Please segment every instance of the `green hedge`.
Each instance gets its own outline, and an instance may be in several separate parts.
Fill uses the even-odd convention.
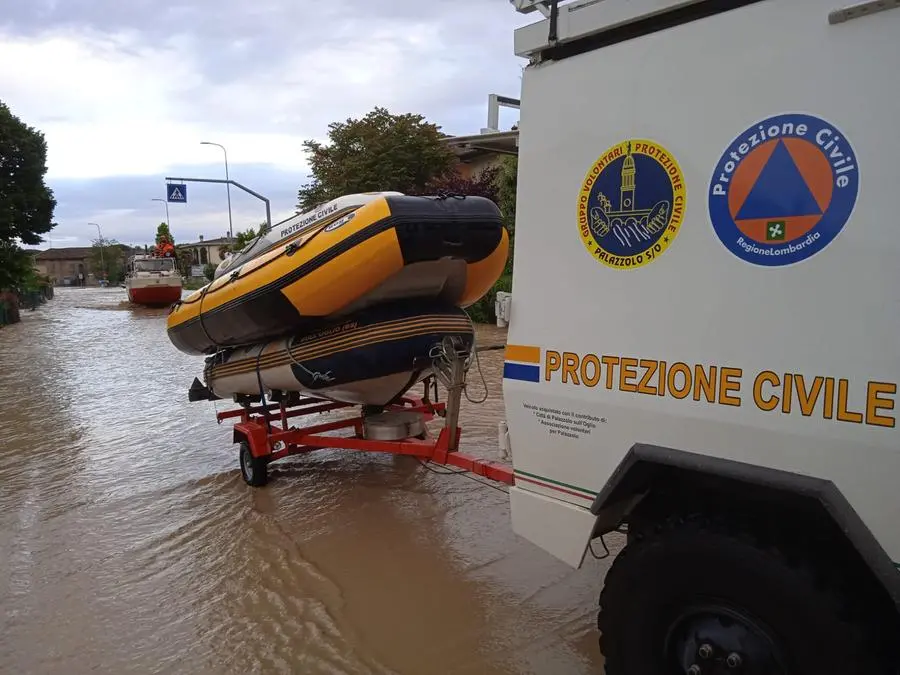
[[[467,309],[474,323],[496,323],[495,302],[497,291],[511,292],[515,234],[515,216],[517,177],[517,156],[507,156],[501,163],[499,172],[496,178],[497,184],[497,202],[503,216],[504,224],[510,237],[509,254],[507,263],[503,273],[491,290],[480,300]]]

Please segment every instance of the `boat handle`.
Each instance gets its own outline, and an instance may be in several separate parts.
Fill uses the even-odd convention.
[[[447,246],[458,247],[463,245],[463,242],[461,238],[457,238],[453,239],[449,238],[445,235],[443,238],[443,244]]]

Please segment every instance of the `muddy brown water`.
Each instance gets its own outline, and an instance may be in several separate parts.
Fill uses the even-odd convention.
[[[254,490],[242,482],[228,424],[217,425],[214,414],[229,403],[188,403],[185,389],[200,371],[202,358],[180,354],[165,337],[165,310],[129,308],[122,289],[59,289],[54,299],[0,334],[0,673],[435,673],[597,673],[602,663],[595,632],[597,598],[608,561],[589,560],[576,572],[511,532],[507,494],[458,475],[437,475],[411,458],[326,450],[272,464],[270,485]],[[484,404],[463,406],[463,449],[489,457],[496,447],[496,422],[503,417],[500,350],[480,355],[490,397]],[[503,344],[506,331],[487,325],[479,328],[480,344]],[[481,398],[481,378],[473,372],[469,395]]]

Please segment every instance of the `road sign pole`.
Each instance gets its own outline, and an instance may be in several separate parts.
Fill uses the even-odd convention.
[[[230,195],[230,188],[231,182],[228,174],[227,153],[226,151],[225,161],[226,179],[227,183],[226,187],[229,218],[229,245],[231,245],[233,238],[232,215],[232,211]]]
[[[232,214],[230,195],[230,185],[231,187],[228,164],[227,151],[224,145],[217,143],[206,141],[201,141],[201,144],[216,146],[223,150],[225,162],[225,177],[228,182],[226,188],[228,204],[229,222],[229,245],[233,239]]]
[[[166,225],[171,229],[169,213],[168,205],[168,201],[160,198],[152,198],[151,201],[156,201],[163,202],[165,206],[166,214]]]
[[[169,182],[177,180],[182,187],[185,182],[195,182],[233,185],[264,202],[266,209],[266,220],[268,229],[271,230],[272,225],[271,220],[271,216],[270,203],[269,199],[239,183],[235,181],[228,179],[188,178],[184,177],[166,177],[165,180]],[[186,190],[183,194],[182,202],[186,202]],[[171,188],[173,184],[171,184],[167,187]]]

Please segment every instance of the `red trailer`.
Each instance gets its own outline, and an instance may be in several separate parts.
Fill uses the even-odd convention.
[[[262,486],[268,482],[268,464],[281,458],[322,449],[340,449],[408,455],[436,463],[455,466],[471,473],[510,485],[514,483],[512,467],[503,463],[480,459],[457,451],[461,430],[457,424],[461,387],[451,389],[448,403],[431,401],[428,394],[430,381],[426,381],[424,398],[404,397],[398,403],[376,410],[363,408],[359,414],[326,421],[313,420],[324,413],[351,409],[357,406],[289,393],[275,393],[275,402],[266,403],[259,397],[254,401],[243,400],[239,408],[217,413],[217,420],[235,419],[233,439],[239,446],[239,462],[244,480],[251,486]],[[444,423],[437,437],[431,435],[425,425],[436,417],[444,418]]]

